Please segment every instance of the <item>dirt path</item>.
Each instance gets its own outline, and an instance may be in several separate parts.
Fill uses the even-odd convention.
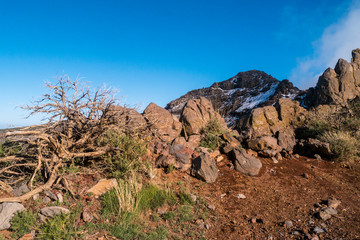
[[[258,177],[246,177],[232,169],[232,165],[228,160],[224,160],[219,167],[219,177],[215,184],[205,184],[184,174],[173,174],[167,181],[169,182],[188,179],[192,192],[200,196],[217,208],[210,214],[211,227],[207,233],[207,239],[304,239],[307,233],[311,234],[315,226],[328,231],[317,235],[321,239],[360,239],[360,182],[359,169],[350,169],[342,167],[338,163],[302,158],[296,159],[284,160],[277,164],[273,163],[270,159],[262,159],[263,165],[262,171]],[[330,197],[336,198],[341,201],[337,216],[333,217],[325,222],[314,217],[315,213],[320,209],[315,206]],[[291,220],[294,227],[284,227],[284,220]],[[244,194],[246,199],[238,199],[237,194]]]

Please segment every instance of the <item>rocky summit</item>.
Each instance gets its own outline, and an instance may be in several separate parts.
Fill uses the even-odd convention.
[[[241,72],[229,79],[221,82],[216,82],[209,87],[191,91],[177,99],[174,100],[167,104],[165,108],[175,115],[180,115],[185,104],[191,99],[202,97],[209,99],[212,103],[215,110],[219,112],[226,121],[229,126],[236,126],[238,119],[252,109],[261,106],[271,105],[281,98],[285,98],[296,99],[302,92],[289,81],[285,80],[280,81],[262,71],[252,70],[251,71]]]

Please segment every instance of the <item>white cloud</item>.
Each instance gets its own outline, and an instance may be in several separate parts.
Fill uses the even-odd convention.
[[[298,59],[298,64],[296,68],[292,70],[291,75],[289,79],[302,89],[315,86],[318,78],[326,68],[331,67],[333,68],[339,58],[343,58],[346,60],[350,61],[351,57],[351,49],[360,48],[360,6],[359,1],[353,3],[349,11],[342,19],[326,28],[323,33],[320,39],[319,39],[313,43],[314,48],[314,52],[312,56],[308,56],[304,58]]]

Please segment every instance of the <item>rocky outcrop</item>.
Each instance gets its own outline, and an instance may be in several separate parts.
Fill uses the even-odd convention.
[[[114,105],[111,109],[112,112],[109,114],[112,114],[113,120],[115,124],[119,129],[123,130],[127,133],[138,133],[144,131],[147,127],[147,123],[143,116],[133,108],[129,108],[118,105]]]
[[[171,142],[175,138],[179,136],[181,128],[181,125],[177,119],[168,111],[160,107],[154,103],[150,103],[146,108],[143,113],[143,115],[146,120],[147,121],[151,131],[154,135],[158,137],[162,140],[167,142]]]
[[[261,161],[255,157],[248,154],[247,154],[246,150],[242,149],[241,150],[237,149],[233,149],[230,153],[230,157],[234,164],[234,168],[239,172],[246,175],[253,176],[254,176],[258,175],[262,165]]]
[[[212,183],[215,182],[218,176],[218,169],[216,165],[215,160],[207,153],[202,152],[200,156],[194,159],[192,163],[191,175],[196,177],[208,183]]]
[[[293,84],[287,80],[280,81],[262,71],[252,70],[251,71],[241,72],[235,76],[225,81],[213,83],[210,87],[191,91],[179,98],[167,104],[165,108],[175,115],[180,115],[183,108],[189,100],[200,97],[204,97],[210,100],[215,110],[218,111],[225,120],[228,126],[237,127],[238,121],[241,116],[246,115],[248,111],[254,108],[273,104],[280,98],[286,98],[295,99],[302,91],[293,86]]]
[[[192,135],[198,135],[201,133],[201,129],[212,119],[217,119],[222,126],[226,129],[226,124],[223,119],[218,112],[215,111],[213,107],[211,102],[207,99],[203,97],[199,97],[201,98],[189,100],[184,107],[180,118],[180,122],[184,125],[183,126],[184,133],[187,139]]]
[[[352,51],[352,59],[350,63],[343,59],[339,59],[334,69],[330,68],[326,69],[324,73],[320,76],[317,84],[315,88],[309,89],[303,102],[303,104],[309,107],[321,105],[326,104],[332,104],[344,106],[347,104],[348,100],[353,100],[356,96],[360,96],[360,49],[356,49]]]
[[[256,151],[273,150],[280,151],[282,150],[291,151],[296,144],[295,135],[295,128],[305,120],[307,113],[306,109],[300,106],[298,102],[286,98],[282,98],[273,106],[266,106],[252,110],[244,127],[247,140],[248,147]]]

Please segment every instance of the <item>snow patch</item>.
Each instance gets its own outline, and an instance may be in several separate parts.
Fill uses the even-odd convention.
[[[247,109],[252,109],[258,105],[268,100],[274,94],[279,83],[275,83],[277,84],[273,84],[269,90],[256,96],[247,98],[245,102],[243,103],[241,107],[240,107],[234,112],[242,112]]]

